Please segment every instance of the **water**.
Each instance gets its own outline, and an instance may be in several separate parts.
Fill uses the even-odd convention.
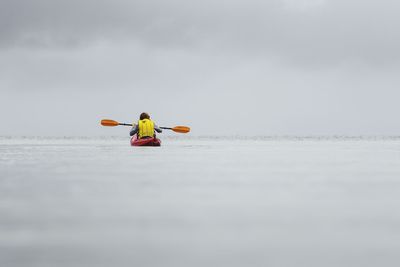
[[[165,139],[161,148],[132,148],[124,138],[4,138],[0,139],[0,266],[76,267],[107,266],[186,266],[400,266],[400,138],[214,138]]]

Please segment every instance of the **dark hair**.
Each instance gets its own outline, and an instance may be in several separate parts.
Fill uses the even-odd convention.
[[[148,113],[143,112],[142,114],[141,112],[140,119],[141,120],[146,119],[150,119],[150,117]]]

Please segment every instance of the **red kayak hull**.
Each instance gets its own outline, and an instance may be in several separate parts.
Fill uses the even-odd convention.
[[[138,139],[136,135],[134,135],[131,139],[131,146],[161,146],[161,140],[157,138],[146,138]]]

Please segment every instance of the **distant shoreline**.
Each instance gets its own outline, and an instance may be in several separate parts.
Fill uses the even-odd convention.
[[[200,135],[196,136],[190,135],[160,135],[160,138],[167,140],[222,140],[238,140],[261,141],[276,141],[280,140],[285,141],[321,141],[325,140],[330,141],[360,141],[367,140],[365,141],[384,140],[400,140],[400,136],[378,135],[362,135],[358,136],[344,135],[310,135],[306,136],[284,135],[276,135],[254,136],[232,135]],[[3,136],[0,136],[0,140],[50,140],[125,140],[129,139],[129,136],[12,136],[7,135]]]

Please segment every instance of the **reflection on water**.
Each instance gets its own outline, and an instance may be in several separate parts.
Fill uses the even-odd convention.
[[[161,148],[132,148],[126,138],[4,138],[0,139],[0,266],[205,266],[399,266],[400,232],[400,140],[396,138],[331,138],[261,137],[165,138]]]

